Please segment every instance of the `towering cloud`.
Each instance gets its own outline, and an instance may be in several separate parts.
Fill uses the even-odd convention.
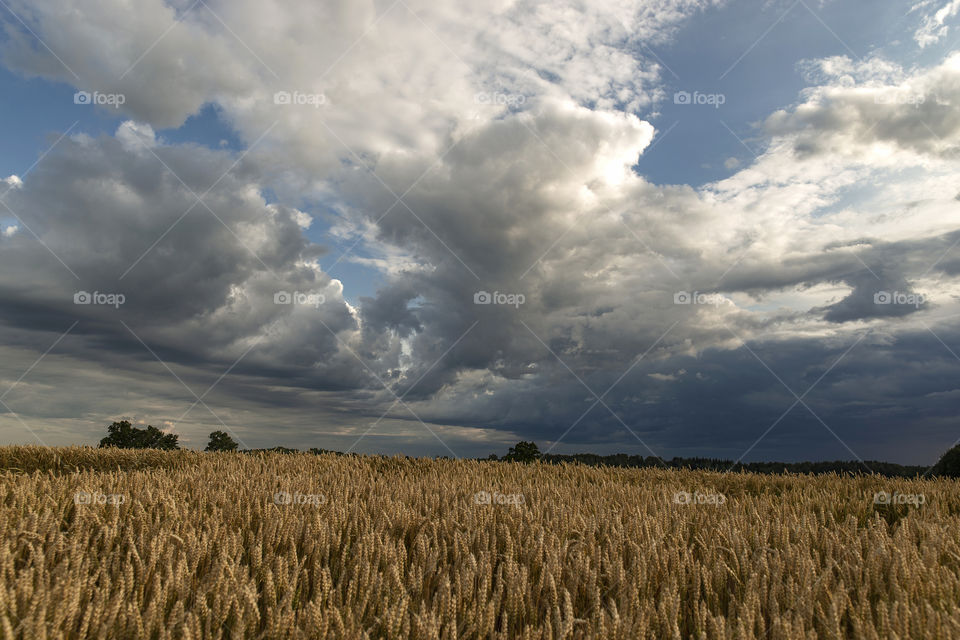
[[[696,2],[525,3],[482,4],[253,2],[163,3],[14,3],[2,52],[7,67],[103,95],[124,96],[108,107],[127,118],[111,137],[70,132],[25,179],[7,178],[11,222],[0,236],[0,319],[11,382],[70,327],[39,369],[17,385],[15,409],[51,442],[92,438],[104,419],[119,413],[167,420],[189,438],[224,423],[251,441],[347,448],[366,432],[373,449],[473,454],[522,436],[565,446],[666,454],[927,458],[950,442],[950,372],[956,372],[957,170],[959,56],[914,69],[877,57],[859,61],[836,57],[807,62],[808,90],[760,123],[763,151],[725,180],[698,186],[653,184],[633,169],[656,140],[656,113],[668,93],[665,69],[648,45],[670,42],[679,25],[704,7]],[[212,102],[248,147],[242,152],[167,141],[163,135]],[[353,298],[350,280],[334,275],[347,262],[378,271],[383,282],[376,296]],[[890,449],[889,438],[908,420],[926,441]],[[23,441],[20,419],[8,414],[3,437]],[[55,388],[58,400],[39,410],[39,397]],[[309,241],[308,227],[330,242]]]

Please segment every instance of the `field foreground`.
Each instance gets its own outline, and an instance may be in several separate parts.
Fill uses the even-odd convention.
[[[745,638],[960,638],[960,483],[949,480],[895,480],[873,477],[759,475],[302,454],[232,454],[0,447],[0,637],[7,638]]]

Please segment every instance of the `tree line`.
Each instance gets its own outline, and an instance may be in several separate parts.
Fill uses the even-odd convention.
[[[803,473],[808,474],[836,473],[865,474],[875,473],[883,476],[908,478],[925,475],[929,467],[876,461],[780,462],[744,462],[700,457],[663,459],[659,457],[621,454],[603,455],[589,453],[575,454],[542,454],[535,442],[521,441],[509,449],[502,458],[493,453],[485,460],[510,462],[577,463],[592,466],[605,466],[630,468],[660,467],[665,468],[722,471],[735,471],[771,474]],[[108,428],[108,435],[100,440],[99,447],[175,450],[180,448],[177,434],[168,434],[150,425],[139,429],[126,420],[112,423]],[[248,452],[265,451],[292,453],[300,450],[283,447],[260,449],[240,450],[238,444],[228,433],[219,430],[210,433],[205,452]],[[947,451],[930,471],[930,475],[960,478],[960,444]],[[311,447],[307,453],[319,454],[339,452]]]

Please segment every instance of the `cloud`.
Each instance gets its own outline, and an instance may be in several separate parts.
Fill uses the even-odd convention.
[[[793,135],[795,153],[802,157],[845,153],[850,157],[865,154],[878,163],[898,162],[906,155],[933,155],[945,158],[956,158],[959,148],[960,120],[956,106],[960,98],[960,54],[952,54],[937,66],[892,84],[903,74],[892,68],[886,72],[886,80],[849,84],[850,76],[843,75],[843,71],[854,70],[853,65],[845,58],[842,64],[823,65],[823,71],[831,70],[828,79],[832,82],[806,90],[804,102],[791,111],[781,110],[770,116],[765,123],[766,133],[776,136]],[[857,70],[868,70],[878,66],[868,61],[857,66]]]
[[[949,26],[945,24],[948,18],[955,17],[960,10],[960,0],[949,0],[943,3],[941,7],[931,14],[924,15],[922,25],[915,31],[914,40],[923,48],[936,43],[948,34]],[[911,11],[924,10],[932,4],[931,0],[924,0],[913,7]]]
[[[199,393],[211,386],[216,415],[189,418],[190,438],[223,421],[304,445],[326,437],[346,448],[367,429],[383,449],[425,434],[434,450],[447,453],[419,423],[421,418],[470,453],[516,436],[585,447],[740,455],[793,403],[797,395],[817,384],[810,411],[791,414],[756,454],[782,451],[842,457],[882,450],[875,440],[912,414],[933,438],[909,454],[928,457],[945,439],[946,402],[925,406],[920,398],[946,398],[955,361],[921,322],[948,344],[958,335],[950,316],[957,304],[956,157],[960,57],[954,55],[927,69],[905,69],[884,59],[827,58],[804,66],[810,85],[794,104],[767,116],[759,129],[767,144],[754,162],[725,162],[734,175],[703,187],[653,184],[632,170],[656,135],[647,112],[665,95],[660,66],[638,43],[664,41],[701,3],[496,3],[492,5],[400,4],[376,12],[373,4],[243,3],[114,5],[73,15],[50,3],[13,4],[31,28],[56,47],[80,80],[12,25],[2,53],[11,68],[127,97],[120,109],[128,118],[112,136],[66,138],[7,198],[36,233],[4,237],[0,261],[0,319],[11,332],[3,348],[25,367],[75,321],[44,375],[19,390],[18,406],[30,406],[51,389],[67,387],[68,371],[90,371],[83,393],[108,388],[96,402],[64,398],[35,412],[58,437],[79,403],[91,422],[128,404],[179,425],[180,413],[195,401],[149,350]],[[162,133],[213,101],[249,147],[246,155],[165,141]],[[332,270],[351,259],[382,271],[382,287],[352,307]],[[366,255],[337,254],[304,238],[307,229],[348,246],[356,240]],[[123,304],[73,304],[80,292],[125,295]],[[318,202],[335,219],[316,228],[310,204]],[[877,302],[877,293],[927,296],[919,305],[900,297]],[[112,389],[118,378],[132,381],[131,400]],[[904,362],[915,378],[898,388]],[[835,426],[842,443],[832,439],[819,420]],[[813,428],[826,444],[803,444]],[[143,48],[171,28],[141,60]]]
[[[151,126],[146,124],[137,123],[133,121],[125,121],[118,128],[115,135],[116,138],[126,150],[134,152],[149,148],[155,147],[158,143],[155,132]]]
[[[192,146],[151,146],[149,153],[129,143],[132,127],[123,125],[116,138],[76,136],[65,139],[6,200],[12,209],[21,213],[38,237],[18,233],[7,240],[0,261],[3,265],[4,321],[19,326],[63,326],[78,318],[85,343],[78,346],[84,358],[106,358],[119,351],[138,361],[145,354],[140,338],[165,359],[183,363],[228,365],[249,350],[239,370],[254,366],[280,376],[294,376],[309,387],[342,386],[348,377],[336,371],[338,346],[332,334],[357,325],[342,296],[342,287],[315,266],[324,250],[302,238],[299,211],[263,202],[258,184],[229,168],[236,161],[229,153]],[[124,296],[122,304],[74,304],[77,291]],[[324,298],[322,304],[275,304],[275,293],[283,291]]]
[[[125,96],[119,112],[158,129],[178,126],[208,103],[216,103],[248,143],[271,131],[260,149],[266,164],[328,172],[343,156],[367,158],[395,149],[440,151],[448,137],[502,116],[525,97],[542,96],[606,109],[634,110],[650,106],[659,94],[660,65],[638,43],[663,41],[686,17],[713,3],[682,0],[655,3],[608,0],[586,4],[574,2],[502,2],[466,6],[457,2],[407,2],[381,7],[371,2],[253,2],[166,3],[154,0],[134,6],[115,0],[92,7],[78,3],[15,0],[10,7],[27,25],[11,22],[1,52],[6,66],[26,73],[75,84],[84,90]],[[55,56],[35,46],[32,33],[54,45]],[[292,97],[289,103],[274,103],[278,92]]]

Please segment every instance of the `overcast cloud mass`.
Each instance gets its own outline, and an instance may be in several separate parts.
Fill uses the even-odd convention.
[[[529,438],[545,449],[775,460],[870,459],[930,464],[960,437],[960,64],[959,2],[849,3],[770,0],[761,9],[736,2],[686,0],[498,2],[191,0],[7,0],[0,39],[4,172],[0,191],[0,442],[93,445],[110,422],[122,417],[177,433],[186,446],[202,447],[210,430],[226,429],[246,446],[287,446],[420,455],[481,456]]]

